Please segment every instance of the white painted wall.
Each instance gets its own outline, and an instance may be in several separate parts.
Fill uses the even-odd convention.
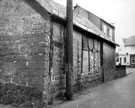
[[[129,46],[124,48],[125,52],[126,53],[131,54],[135,54],[135,46]]]
[[[117,48],[117,53],[119,53],[119,62],[116,62],[116,65],[119,65],[120,61],[120,57],[121,59],[121,65],[130,65],[130,54],[135,54],[135,46],[128,46],[124,47],[126,46],[122,46],[119,48]],[[124,63],[124,57],[126,57],[126,63]]]
[[[117,64],[115,65],[119,65],[120,63],[120,58],[121,60],[121,65],[130,65],[130,55],[122,54],[120,55],[119,56],[119,61],[115,63]],[[126,58],[126,62],[125,63],[124,58]]]

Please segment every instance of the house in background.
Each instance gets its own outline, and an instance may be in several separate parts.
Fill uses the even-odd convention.
[[[0,0],[0,64],[0,83],[16,84],[14,86],[31,87],[38,88],[42,93],[44,100],[50,100],[54,97],[55,98],[59,98],[64,97],[66,84],[66,61],[65,63],[66,55],[66,8],[56,3],[51,0]],[[109,81],[115,79],[115,49],[117,44],[115,42],[114,27],[102,19],[98,17],[93,14],[89,14],[89,12],[84,9],[84,13],[81,13],[82,9],[76,7],[74,11],[74,15],[73,22],[74,23],[73,40],[73,88],[75,92],[93,85],[102,83],[104,79],[104,81]],[[84,16],[90,16],[88,18]]]
[[[122,65],[129,66],[130,64],[130,55],[121,53],[117,53],[118,55],[116,58],[116,65]]]
[[[122,46],[119,48],[118,49],[117,53],[119,54],[118,59],[117,57],[116,64],[119,65],[125,65],[130,68],[135,68],[135,36],[132,36],[128,38],[123,38],[123,40],[124,46]]]

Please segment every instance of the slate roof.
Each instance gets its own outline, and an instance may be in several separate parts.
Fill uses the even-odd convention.
[[[106,23],[113,28],[116,28],[114,26],[106,21],[102,18],[94,14],[83,8],[77,4],[74,8],[76,10],[78,8],[79,8],[84,11],[88,13],[88,14],[92,14],[93,16],[98,17],[98,18]]]
[[[125,44],[125,46],[135,46],[135,36],[130,36],[132,37],[127,38]]]
[[[74,25],[75,25],[81,28],[82,29],[94,34],[116,45],[118,45],[114,42],[109,40],[109,38],[104,38],[106,37],[104,33],[99,29],[91,22],[78,14],[74,12],[73,15],[73,21]],[[63,6],[51,0],[36,0],[42,7],[50,13],[55,15],[65,20],[66,20],[66,8]]]
[[[124,44],[124,46],[127,40],[127,38],[122,38]]]

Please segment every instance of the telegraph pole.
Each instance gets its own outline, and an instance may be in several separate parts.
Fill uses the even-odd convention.
[[[73,1],[71,0],[67,0],[67,11],[66,9],[67,13],[67,17],[66,30],[66,99],[68,100],[72,100],[73,98]]]

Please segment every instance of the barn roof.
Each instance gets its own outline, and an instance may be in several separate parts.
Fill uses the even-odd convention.
[[[125,46],[135,46],[135,36],[130,36],[132,37],[127,38],[125,44]]]
[[[88,14],[92,14],[93,16],[98,17],[101,20],[113,28],[116,28],[111,23],[109,23],[106,21],[104,19],[96,15],[96,14],[94,14],[83,8],[77,4],[74,8],[74,10],[78,9],[78,8],[84,11],[84,12],[87,12]],[[88,16],[87,16],[88,17]],[[88,19],[88,18],[87,19]]]
[[[91,22],[78,14],[74,12],[73,15],[73,21],[74,25],[75,25],[81,28],[82,29],[94,34],[102,38],[103,39],[104,39],[114,44],[114,45],[118,45],[114,42],[109,40],[111,39],[107,38],[106,38],[105,34],[97,27]],[[55,15],[65,20],[66,20],[66,8],[63,6],[51,0],[36,0],[42,7],[50,13]]]

